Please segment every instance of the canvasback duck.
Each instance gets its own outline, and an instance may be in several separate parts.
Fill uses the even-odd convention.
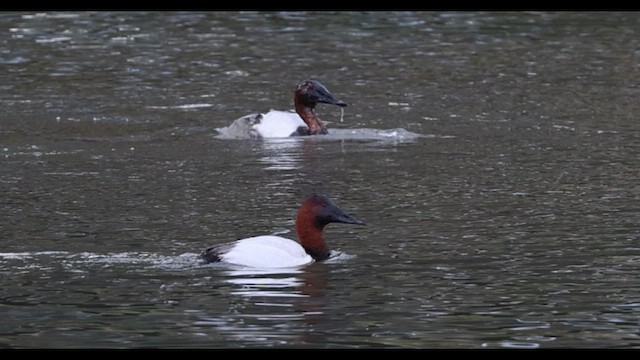
[[[201,257],[206,263],[219,262],[237,265],[262,268],[276,268],[300,266],[327,259],[330,255],[330,251],[323,237],[323,228],[328,224],[333,222],[351,224],[365,225],[365,223],[346,213],[335,205],[326,195],[314,194],[305,199],[297,212],[296,221],[296,231],[300,242],[277,236],[268,235],[252,237],[213,246],[202,251]]]
[[[323,103],[335,105],[341,107],[347,106],[347,104],[337,98],[324,86],[319,82],[315,80],[305,80],[297,85],[294,94],[294,104],[296,113],[274,110],[264,113],[253,114],[242,117],[236,120],[230,127],[241,128],[241,129],[248,128],[249,135],[254,138],[277,138],[295,136],[326,134],[328,133],[327,129],[315,112],[315,108],[318,103]]]

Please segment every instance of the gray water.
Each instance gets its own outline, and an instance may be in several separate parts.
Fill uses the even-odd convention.
[[[640,13],[564,12],[263,12],[92,12],[30,13],[0,13],[0,149],[0,347],[35,348],[123,348],[146,347],[217,348],[640,348],[640,214],[638,181],[640,150]],[[303,197],[314,191],[326,193],[344,210],[367,222],[367,226],[329,225],[325,234],[330,246],[341,254],[327,262],[279,272],[253,271],[201,264],[197,254],[207,246],[264,233],[295,238],[294,215]],[[306,78],[316,78],[348,105],[344,110],[321,104],[316,110],[328,124],[330,136],[268,141],[220,138],[218,131],[240,116],[259,111],[291,109],[294,85]]]

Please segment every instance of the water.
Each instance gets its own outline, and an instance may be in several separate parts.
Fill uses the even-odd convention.
[[[0,346],[23,348],[130,348],[134,347],[235,348],[636,348],[640,347],[640,285],[636,277],[640,261],[637,163],[640,152],[639,121],[640,13],[564,12],[352,12],[220,12],[87,12],[35,13],[0,13],[0,102],[3,110],[0,120],[0,282]],[[274,234],[295,238],[293,218],[302,198],[313,190],[326,193],[344,210],[367,222],[367,227],[332,224],[325,229],[329,245],[341,255],[331,261],[279,272],[263,272],[201,264],[196,255],[207,246],[253,235]],[[332,133],[325,137],[261,141],[223,138],[217,131],[244,114],[292,107],[292,92],[298,80],[317,78],[348,105],[342,122],[340,109],[322,104],[316,109]]]

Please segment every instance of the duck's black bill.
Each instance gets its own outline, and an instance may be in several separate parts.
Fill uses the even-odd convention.
[[[345,107],[348,105],[342,101],[337,99],[331,95],[330,96],[326,96],[322,98],[319,99],[319,102],[327,104],[335,105],[341,107]]]
[[[345,213],[341,213],[334,216],[333,222],[343,223],[348,224],[362,225],[366,225],[366,223],[352,216]]]
[[[322,86],[318,86],[314,90],[313,94],[318,102],[343,107],[347,106],[347,104],[337,98],[328,90]]]

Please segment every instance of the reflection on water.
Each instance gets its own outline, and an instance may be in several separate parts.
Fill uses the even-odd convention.
[[[318,146],[330,145],[337,143],[342,145],[344,142],[365,141],[373,143],[375,145],[396,145],[400,143],[417,141],[416,140],[426,136],[410,132],[403,129],[391,129],[387,130],[373,129],[335,129],[330,134],[319,137],[298,137],[252,140],[259,143],[262,151],[260,161],[265,165],[264,170],[294,170],[300,168],[299,162],[304,161],[310,162],[314,154],[317,150]],[[442,136],[442,138],[446,138],[450,136]]]
[[[304,139],[298,138],[285,138],[281,139],[263,139],[259,141],[263,151],[264,156],[259,159],[265,165],[264,170],[294,170],[299,168],[299,162],[304,161],[303,157],[303,153],[300,152],[300,149],[303,145]]]
[[[303,296],[295,289],[302,284],[301,279],[291,275],[299,274],[303,271],[294,269],[285,269],[276,271],[259,269],[255,270],[249,269],[243,269],[241,270],[228,270],[223,272],[228,278],[224,280],[231,284],[240,286],[239,290],[232,291],[232,294],[250,297],[262,296],[267,297],[271,296],[276,297],[296,297]]]
[[[198,311],[198,319],[193,323],[197,327],[212,327],[233,339],[252,342],[259,346],[271,344],[304,344],[309,337],[313,335],[315,323],[323,318],[325,307],[326,270],[321,262],[310,266],[298,269],[253,269],[243,268],[231,269],[221,266],[213,266],[220,268],[224,281],[232,286],[228,291],[239,299],[232,300],[233,313],[225,315],[208,314],[202,311]]]

